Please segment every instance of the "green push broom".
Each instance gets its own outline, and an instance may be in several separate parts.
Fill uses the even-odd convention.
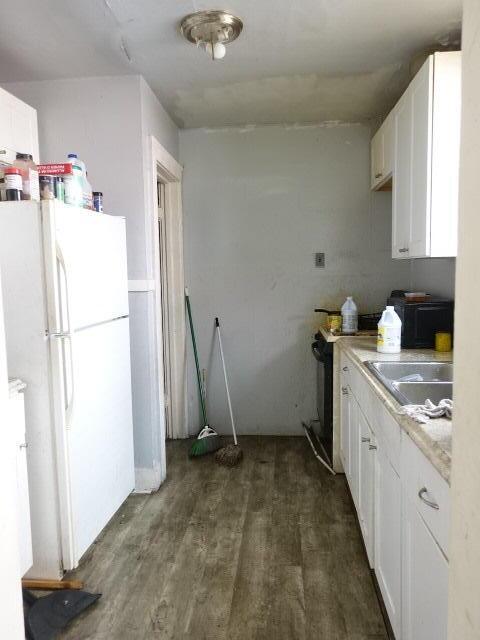
[[[203,427],[191,447],[189,453],[190,458],[202,456],[217,451],[221,446],[220,436],[208,425],[207,419],[205,399],[201,377],[196,342],[192,316],[191,306],[188,291],[188,289],[185,289],[185,297],[188,316],[192,340],[196,369],[197,380],[201,406],[203,422]]]

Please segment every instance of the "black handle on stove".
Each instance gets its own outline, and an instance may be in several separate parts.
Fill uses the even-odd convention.
[[[311,346],[313,355],[314,355],[315,359],[319,361],[319,362],[323,362],[324,360],[322,353],[319,349],[318,343],[314,342]]]

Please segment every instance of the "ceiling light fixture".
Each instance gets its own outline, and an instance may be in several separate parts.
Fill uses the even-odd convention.
[[[184,37],[190,42],[198,46],[202,46],[209,56],[214,60],[219,60],[224,58],[226,51],[225,45],[235,40],[240,34],[243,28],[243,23],[241,19],[227,12],[220,10],[213,10],[209,11],[201,11],[187,15],[180,23],[180,30]]]

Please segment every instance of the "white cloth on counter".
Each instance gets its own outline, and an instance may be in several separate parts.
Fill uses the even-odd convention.
[[[397,413],[408,416],[420,423],[427,423],[430,419],[444,417],[451,419],[453,410],[453,401],[449,399],[443,399],[436,405],[428,398],[423,405],[418,405],[412,404],[403,406]]]

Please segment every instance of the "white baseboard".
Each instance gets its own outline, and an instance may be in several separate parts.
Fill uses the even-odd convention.
[[[161,477],[159,468],[135,468],[135,486],[134,493],[141,494],[147,494],[156,492],[159,488],[163,480]]]

